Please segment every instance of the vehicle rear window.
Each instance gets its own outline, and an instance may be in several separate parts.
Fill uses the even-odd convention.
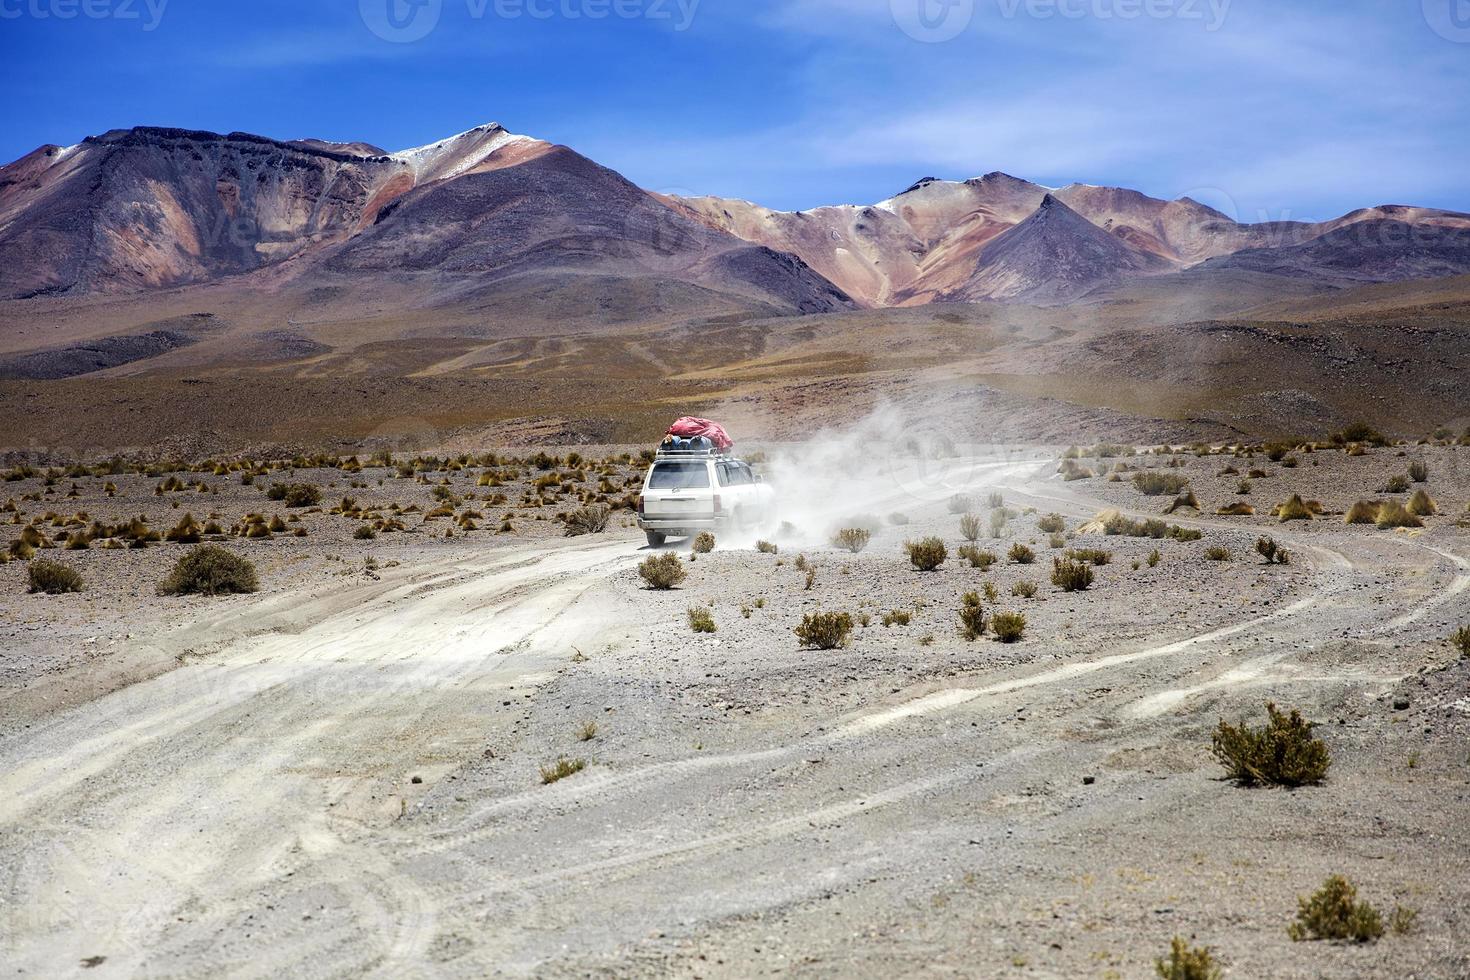
[[[705,462],[676,461],[656,463],[652,471],[648,485],[649,489],[663,490],[680,489],[702,489],[710,487],[708,467]]]

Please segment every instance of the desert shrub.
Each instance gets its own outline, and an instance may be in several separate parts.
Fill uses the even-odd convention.
[[[1463,626],[1450,636],[1450,643],[1458,650],[1462,657],[1466,658],[1470,658],[1470,626]]]
[[[963,493],[959,493],[951,496],[948,501],[947,505],[948,509],[951,514],[963,514],[972,511],[974,507],[974,499],[972,495]]]
[[[1132,482],[1139,491],[1147,496],[1161,496],[1171,494],[1179,494],[1188,484],[1187,478],[1177,474],[1168,474],[1155,471],[1146,471],[1135,474]]]
[[[190,513],[186,513],[179,522],[165,534],[165,540],[177,543],[195,544],[199,543],[202,537],[202,530]]]
[[[969,542],[977,542],[982,530],[982,524],[980,518],[972,513],[966,513],[960,517],[960,527],[961,535]]]
[[[1060,533],[1065,530],[1065,520],[1061,515],[1053,513],[1041,517],[1038,521],[1038,530],[1043,533],[1051,534]]]
[[[907,610],[900,610],[896,609],[884,614],[882,618],[882,623],[884,627],[891,627],[895,625],[904,626],[910,625],[911,619],[911,613]]]
[[[778,546],[768,541],[762,540],[756,541],[756,550],[761,553],[766,554],[777,554],[779,550]]]
[[[973,544],[969,544],[960,547],[957,551],[959,557],[968,561],[972,567],[984,570],[988,569],[998,560],[996,555],[990,551],[984,550]]]
[[[1038,591],[1038,587],[1035,582],[1028,580],[1019,580],[1012,585],[1011,592],[1013,596],[1030,599],[1035,597]]]
[[[1313,724],[1304,720],[1297,709],[1288,714],[1279,711],[1274,703],[1267,703],[1268,724],[1261,728],[1252,728],[1243,721],[1238,727],[1221,720],[1212,738],[1212,753],[1227,772],[1227,777],[1244,786],[1273,785],[1292,787],[1318,784],[1324,779],[1330,766],[1330,757],[1325,743],[1312,736]]]
[[[677,554],[673,552],[664,552],[658,555],[648,557],[638,567],[639,574],[651,590],[668,590],[683,582],[687,576],[687,570]]]
[[[1153,549],[1146,560],[1150,568],[1156,567],[1160,563],[1162,556],[1161,552],[1157,549]]]
[[[580,507],[568,513],[564,519],[565,535],[569,537],[604,533],[609,523],[612,511],[608,505],[598,503]]]
[[[922,571],[932,571],[938,568],[947,558],[947,550],[942,540],[936,537],[927,537],[916,542],[906,542],[904,546],[911,562],[916,568]]]
[[[1427,464],[1421,461],[1416,461],[1411,463],[1408,469],[1408,474],[1413,483],[1425,483],[1428,479],[1428,468]]]
[[[1382,505],[1382,501],[1370,500],[1360,500],[1352,505],[1347,512],[1345,519],[1348,524],[1375,524],[1377,520],[1377,514]]]
[[[1395,475],[1390,477],[1380,489],[1380,493],[1402,493],[1407,492],[1410,486],[1410,481],[1408,477],[1404,475]]]
[[[1269,536],[1260,537],[1255,545],[1255,551],[1265,559],[1267,564],[1280,564],[1285,565],[1290,563],[1290,554],[1286,549],[1282,548]]]
[[[858,513],[844,518],[841,523],[842,527],[866,530],[871,534],[875,534],[883,528],[883,521],[875,515],[867,513]]]
[[[1279,521],[1284,522],[1292,520],[1310,520],[1314,517],[1311,510],[1298,494],[1293,494],[1289,500],[1277,508],[1277,514]]]
[[[1204,553],[1204,557],[1210,561],[1222,562],[1230,560],[1231,555],[1229,548],[1222,546],[1209,546]]]
[[[991,627],[999,641],[1003,643],[1013,643],[1019,641],[1023,636],[1026,626],[1026,618],[1023,613],[1015,612],[996,612],[991,620]]]
[[[715,549],[716,541],[715,537],[711,532],[705,531],[695,537],[692,544],[692,551],[697,554],[706,554],[711,552]]]
[[[794,629],[801,647],[831,650],[846,646],[854,625],[852,616],[846,612],[818,612],[804,615],[802,623]]]
[[[583,770],[586,765],[585,760],[579,758],[575,759],[569,759],[565,757],[559,757],[553,764],[539,768],[540,777],[543,785],[548,785],[575,774]]]
[[[44,593],[50,595],[81,592],[83,588],[82,578],[75,569],[63,563],[44,559],[37,559],[28,567],[28,592],[33,593]]]
[[[1332,441],[1339,444],[1356,442],[1361,443],[1365,442],[1375,446],[1383,446],[1388,444],[1387,438],[1364,422],[1356,422],[1347,426],[1339,432],[1332,435]]]
[[[359,540],[374,540],[377,536],[377,532],[373,525],[365,524],[358,527],[354,533],[354,539]]]
[[[909,524],[909,519],[907,515],[901,512],[893,512],[888,516],[889,523],[895,526],[902,526]]]
[[[983,608],[979,594],[972,591],[963,594],[959,614],[961,635],[968,641],[974,641],[986,632],[989,618]]]
[[[1092,568],[1087,564],[1069,559],[1059,558],[1053,560],[1054,568],[1051,581],[1066,592],[1085,591],[1092,583],[1095,577]]]
[[[1252,492],[1253,485],[1251,479],[1243,479],[1238,482],[1236,490],[1237,495],[1248,495]]]
[[[871,539],[871,532],[865,528],[845,528],[838,531],[833,537],[831,542],[834,547],[846,550],[855,554],[865,550]]]
[[[1188,491],[1176,497],[1164,510],[1164,514],[1171,514],[1182,509],[1191,509],[1198,511],[1202,510],[1199,500],[1193,491]]]
[[[268,499],[285,503],[286,507],[293,509],[314,506],[320,503],[322,499],[322,490],[314,485],[302,483],[287,484],[277,483],[271,486],[267,493]]]
[[[1411,513],[1401,504],[1395,501],[1385,501],[1379,506],[1375,519],[1375,524],[1380,528],[1417,528],[1425,526],[1419,517]]]
[[[697,633],[715,633],[717,628],[712,613],[708,607],[700,606],[690,606],[687,611],[688,622],[692,630]]]
[[[1381,914],[1370,903],[1358,901],[1356,888],[1343,876],[1333,875],[1328,878],[1320,889],[1311,896],[1298,898],[1297,920],[1288,927],[1288,934],[1293,941],[1321,940],[1348,940],[1360,943],[1376,941],[1384,932]]]
[[[1008,557],[1011,562],[1018,564],[1032,564],[1035,560],[1035,553],[1033,549],[1025,545],[1018,542],[1012,546],[1008,552]]]
[[[1395,935],[1406,935],[1415,931],[1417,923],[1418,914],[1417,910],[1400,906],[1396,906],[1389,919],[1389,928]]]
[[[817,575],[817,569],[815,565],[808,565],[805,569],[805,574],[803,586],[803,591],[811,591],[816,583]]]
[[[1155,961],[1156,973],[1163,980],[1220,980],[1223,971],[1215,962],[1211,951],[1205,947],[1194,948],[1189,946],[1183,938],[1176,936],[1172,941],[1169,958],[1160,958]]]
[[[1088,563],[1094,566],[1104,566],[1110,564],[1112,557],[1112,553],[1101,549],[1070,549],[1064,553],[1065,558]]]
[[[1095,476],[1094,471],[1080,464],[1074,459],[1064,459],[1058,468],[1058,472],[1068,482],[1085,479],[1089,479]]]
[[[172,571],[159,585],[159,593],[167,595],[201,594],[211,596],[231,594],[253,593],[258,590],[258,579],[253,563],[223,548],[215,545],[198,545],[178,559]]]
[[[1409,513],[1416,516],[1431,516],[1438,513],[1438,505],[1423,489],[1419,489],[1411,496],[1406,508]]]

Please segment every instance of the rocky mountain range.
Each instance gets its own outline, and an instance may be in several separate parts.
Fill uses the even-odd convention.
[[[403,303],[550,304],[588,314],[618,307],[631,289],[659,316],[744,310],[774,315],[979,301],[1057,305],[1095,298],[1120,285],[1146,279],[1250,272],[1332,287],[1470,273],[1470,215],[1398,204],[1362,209],[1330,221],[1243,224],[1188,198],[1165,202],[1132,190],[1077,184],[1052,189],[998,172],[962,182],[926,178],[888,201],[782,213],[740,200],[656,196],[566,147],[515,135],[492,123],[423,147],[390,153],[375,146],[145,127],[107,132],[70,147],[44,146],[0,169],[0,300],[128,294],[239,279],[267,290],[348,290],[369,282],[380,298],[398,289]]]

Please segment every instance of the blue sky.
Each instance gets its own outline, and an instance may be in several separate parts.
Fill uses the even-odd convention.
[[[1075,181],[1132,186],[1160,197],[1193,196],[1244,220],[1325,217],[1375,203],[1416,203],[1470,211],[1470,0],[804,0],[0,0],[0,158],[13,159],[46,142],[67,143],[112,128],[143,124],[367,141],[392,149],[422,144],[487,121],[573,147],[651,189],[740,197],[787,209],[884,199],[923,176],[965,178],[998,169],[1050,185]]]

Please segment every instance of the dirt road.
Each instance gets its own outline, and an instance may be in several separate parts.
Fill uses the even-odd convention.
[[[268,597],[189,629],[190,655],[175,669],[39,721],[0,744],[3,959],[16,975],[469,976],[489,974],[866,975],[923,972],[992,976],[1143,976],[1176,932],[1216,946],[1238,977],[1470,974],[1463,912],[1470,902],[1470,810],[1450,720],[1410,733],[1387,704],[1417,668],[1401,639],[1427,616],[1465,610],[1470,571],[1462,540],[1317,535],[1308,529],[1280,533],[1306,571],[1302,584],[1268,608],[1239,607],[1204,628],[1179,622],[1152,638],[1114,642],[1101,633],[1087,656],[1040,652],[1028,662],[883,687],[881,694],[806,657],[796,696],[752,712],[726,710],[714,738],[680,671],[738,657],[759,677],[760,650],[640,646],[649,614],[627,573],[641,556],[631,537],[583,539],[399,569],[309,598]],[[1328,787],[1293,794],[1234,790],[1208,761],[1208,732],[1221,713],[1258,709],[1265,696],[1287,697],[1327,723],[1337,763]],[[1289,943],[1284,931],[1297,895],[1341,870],[1383,902],[1400,899],[1423,910],[1421,936],[1358,948]],[[986,468],[975,489],[1087,519],[1105,504],[1024,465]],[[568,733],[590,719],[600,726],[586,771],[543,787],[535,766],[582,750]],[[1409,735],[1424,761],[1412,774],[1401,763]]]

